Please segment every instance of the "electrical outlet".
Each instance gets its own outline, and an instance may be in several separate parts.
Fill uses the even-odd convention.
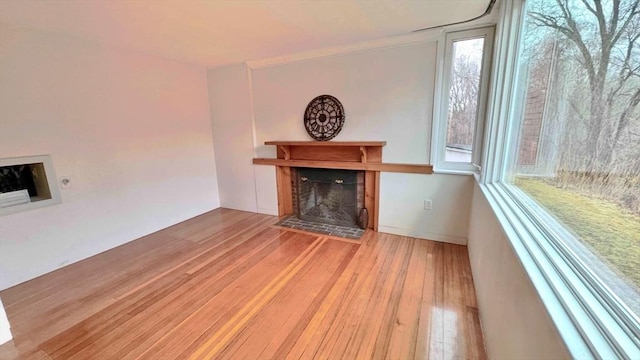
[[[432,200],[424,200],[424,209],[427,210],[432,210]]]

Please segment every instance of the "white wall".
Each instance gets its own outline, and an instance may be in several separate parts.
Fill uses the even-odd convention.
[[[3,26],[0,32],[1,55],[0,72],[0,157],[51,154],[58,176],[69,176],[72,188],[62,190],[62,204],[0,217],[0,289],[3,289],[213,209],[219,206],[215,165],[205,69],[139,53],[104,47],[74,39],[37,31],[15,29]]]
[[[365,140],[386,140],[388,145],[383,149],[383,162],[428,164],[436,64],[437,43],[432,40],[417,43],[314,58],[273,66],[249,69],[250,80],[241,79],[238,67],[219,68],[214,70],[216,77],[241,82],[247,82],[249,94],[235,93],[230,97],[222,93],[224,85],[233,89],[246,88],[241,84],[232,84],[228,81],[216,84],[210,75],[210,91],[215,94],[211,101],[244,104],[249,99],[248,107],[253,109],[253,116],[247,116],[242,109],[230,113],[236,115],[225,119],[225,114],[212,113],[216,136],[229,138],[236,136],[243,144],[249,138],[254,138],[255,154],[259,157],[275,157],[275,147],[263,145],[266,140],[311,140],[304,130],[302,118],[307,104],[318,95],[329,94],[338,98],[345,108],[346,118],[344,128],[334,141]],[[381,177],[380,212],[379,224],[381,231],[465,244],[468,227],[469,205],[472,182],[470,177],[450,175],[425,175],[384,173]],[[274,166],[254,166],[253,170],[237,164],[235,174],[219,170],[219,182],[231,185],[220,189],[222,200],[234,193],[247,194],[256,191],[258,212],[278,214]],[[219,157],[232,157],[242,165],[249,161],[250,151],[243,150],[242,155],[235,151],[224,148],[216,137],[216,152]],[[255,175],[255,190],[251,189],[248,183],[238,183],[237,179]],[[430,211],[423,210],[423,199],[432,199],[434,209]],[[249,129],[253,129],[253,134],[248,134]]]
[[[388,173],[381,173],[381,179],[380,220],[379,231],[383,232],[460,244],[467,244],[468,222],[470,211],[470,201],[472,194],[473,176],[435,174],[431,175]],[[432,200],[433,211],[424,210],[424,199]]]
[[[473,196],[468,243],[468,248],[484,339],[488,354],[490,359],[567,359],[571,358],[534,287],[504,234],[494,213],[479,186],[475,184],[473,188]]]
[[[254,212],[257,212],[256,194],[252,160],[254,153],[252,133],[252,112],[250,94],[250,85],[248,81],[248,68],[243,64],[237,64],[208,70],[208,77],[209,92],[214,141],[216,149],[216,164],[220,197],[220,203],[222,207]]]
[[[359,140],[387,140],[387,145],[383,151],[385,162],[428,163],[428,157],[432,107],[435,76],[436,42],[424,43],[324,57],[277,66],[253,70],[253,92],[258,150],[259,157],[275,156],[275,147],[262,145],[264,141],[277,139],[298,140],[312,140],[304,129],[302,118],[307,104],[315,97],[322,94],[329,94],[338,98],[345,108],[346,118],[342,131],[334,140],[338,141]]]

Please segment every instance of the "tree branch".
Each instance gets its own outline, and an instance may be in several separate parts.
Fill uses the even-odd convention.
[[[589,11],[593,14],[597,16],[597,14],[596,12],[586,0],[581,0],[582,2]]]
[[[567,24],[569,27],[562,26],[554,17],[535,12],[531,12],[530,15],[541,25],[555,29],[559,31],[576,44],[583,58],[589,80],[591,87],[595,86],[595,80],[596,76],[594,63],[588,48],[584,42],[576,26],[575,22],[571,19],[572,25],[569,21],[570,19],[567,19]],[[566,15],[569,12],[563,11]]]
[[[617,32],[616,29],[612,29],[613,36],[611,42],[613,47],[614,44],[615,45],[621,36],[627,28],[632,20],[635,18],[633,17],[640,15],[640,11],[638,11],[639,1],[635,1],[629,13],[629,15],[625,20],[623,24]]]
[[[639,38],[640,40],[640,32],[633,37],[629,39],[629,42],[626,51],[624,59],[622,61],[621,67],[616,84],[611,91],[607,99],[608,104],[612,104],[613,100],[618,93],[624,86],[625,82],[631,77],[640,66],[640,65],[633,70],[630,63],[633,52],[634,45]]]
[[[613,0],[613,10],[611,19],[610,28],[607,35],[611,35],[615,35],[617,28],[619,18],[620,14],[620,0]],[[611,42],[611,46],[613,46],[614,42],[612,41]],[[614,40],[613,39],[608,36],[609,40]],[[599,1],[595,1],[599,3],[601,2]],[[624,26],[621,28],[624,29]]]
[[[610,41],[607,30],[607,27],[601,1],[597,0],[595,1],[596,11],[596,18],[598,22],[601,43],[603,50],[608,48],[608,46],[605,46],[605,42]],[[614,0],[614,9],[612,19],[612,24],[618,21],[613,19],[618,16],[616,9],[616,2],[619,6],[619,0]]]
[[[630,119],[629,115],[633,112],[640,102],[640,88],[638,88],[633,95],[627,106],[620,115],[617,128],[614,137],[612,144],[614,149],[623,131],[627,126]]]
[[[585,118],[581,112],[581,108],[582,104],[579,106],[575,103],[573,99],[572,99],[568,101],[571,108],[583,123],[585,120]]]

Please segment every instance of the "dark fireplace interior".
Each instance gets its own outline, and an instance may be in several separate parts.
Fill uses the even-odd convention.
[[[364,199],[364,175],[363,171],[304,168],[298,168],[293,172],[292,180],[294,211],[300,220],[310,221],[345,226],[356,227],[359,212],[363,205]]]
[[[4,193],[26,189],[31,197],[39,195],[34,181],[34,170],[31,168],[38,164],[24,164],[22,165],[4,166],[0,168],[0,193]]]

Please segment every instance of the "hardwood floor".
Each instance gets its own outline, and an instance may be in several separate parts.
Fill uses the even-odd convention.
[[[480,327],[466,247],[367,231],[360,243],[274,227],[277,217],[219,209],[1,292],[15,340],[0,346],[1,359],[348,359],[481,359],[486,357]]]

